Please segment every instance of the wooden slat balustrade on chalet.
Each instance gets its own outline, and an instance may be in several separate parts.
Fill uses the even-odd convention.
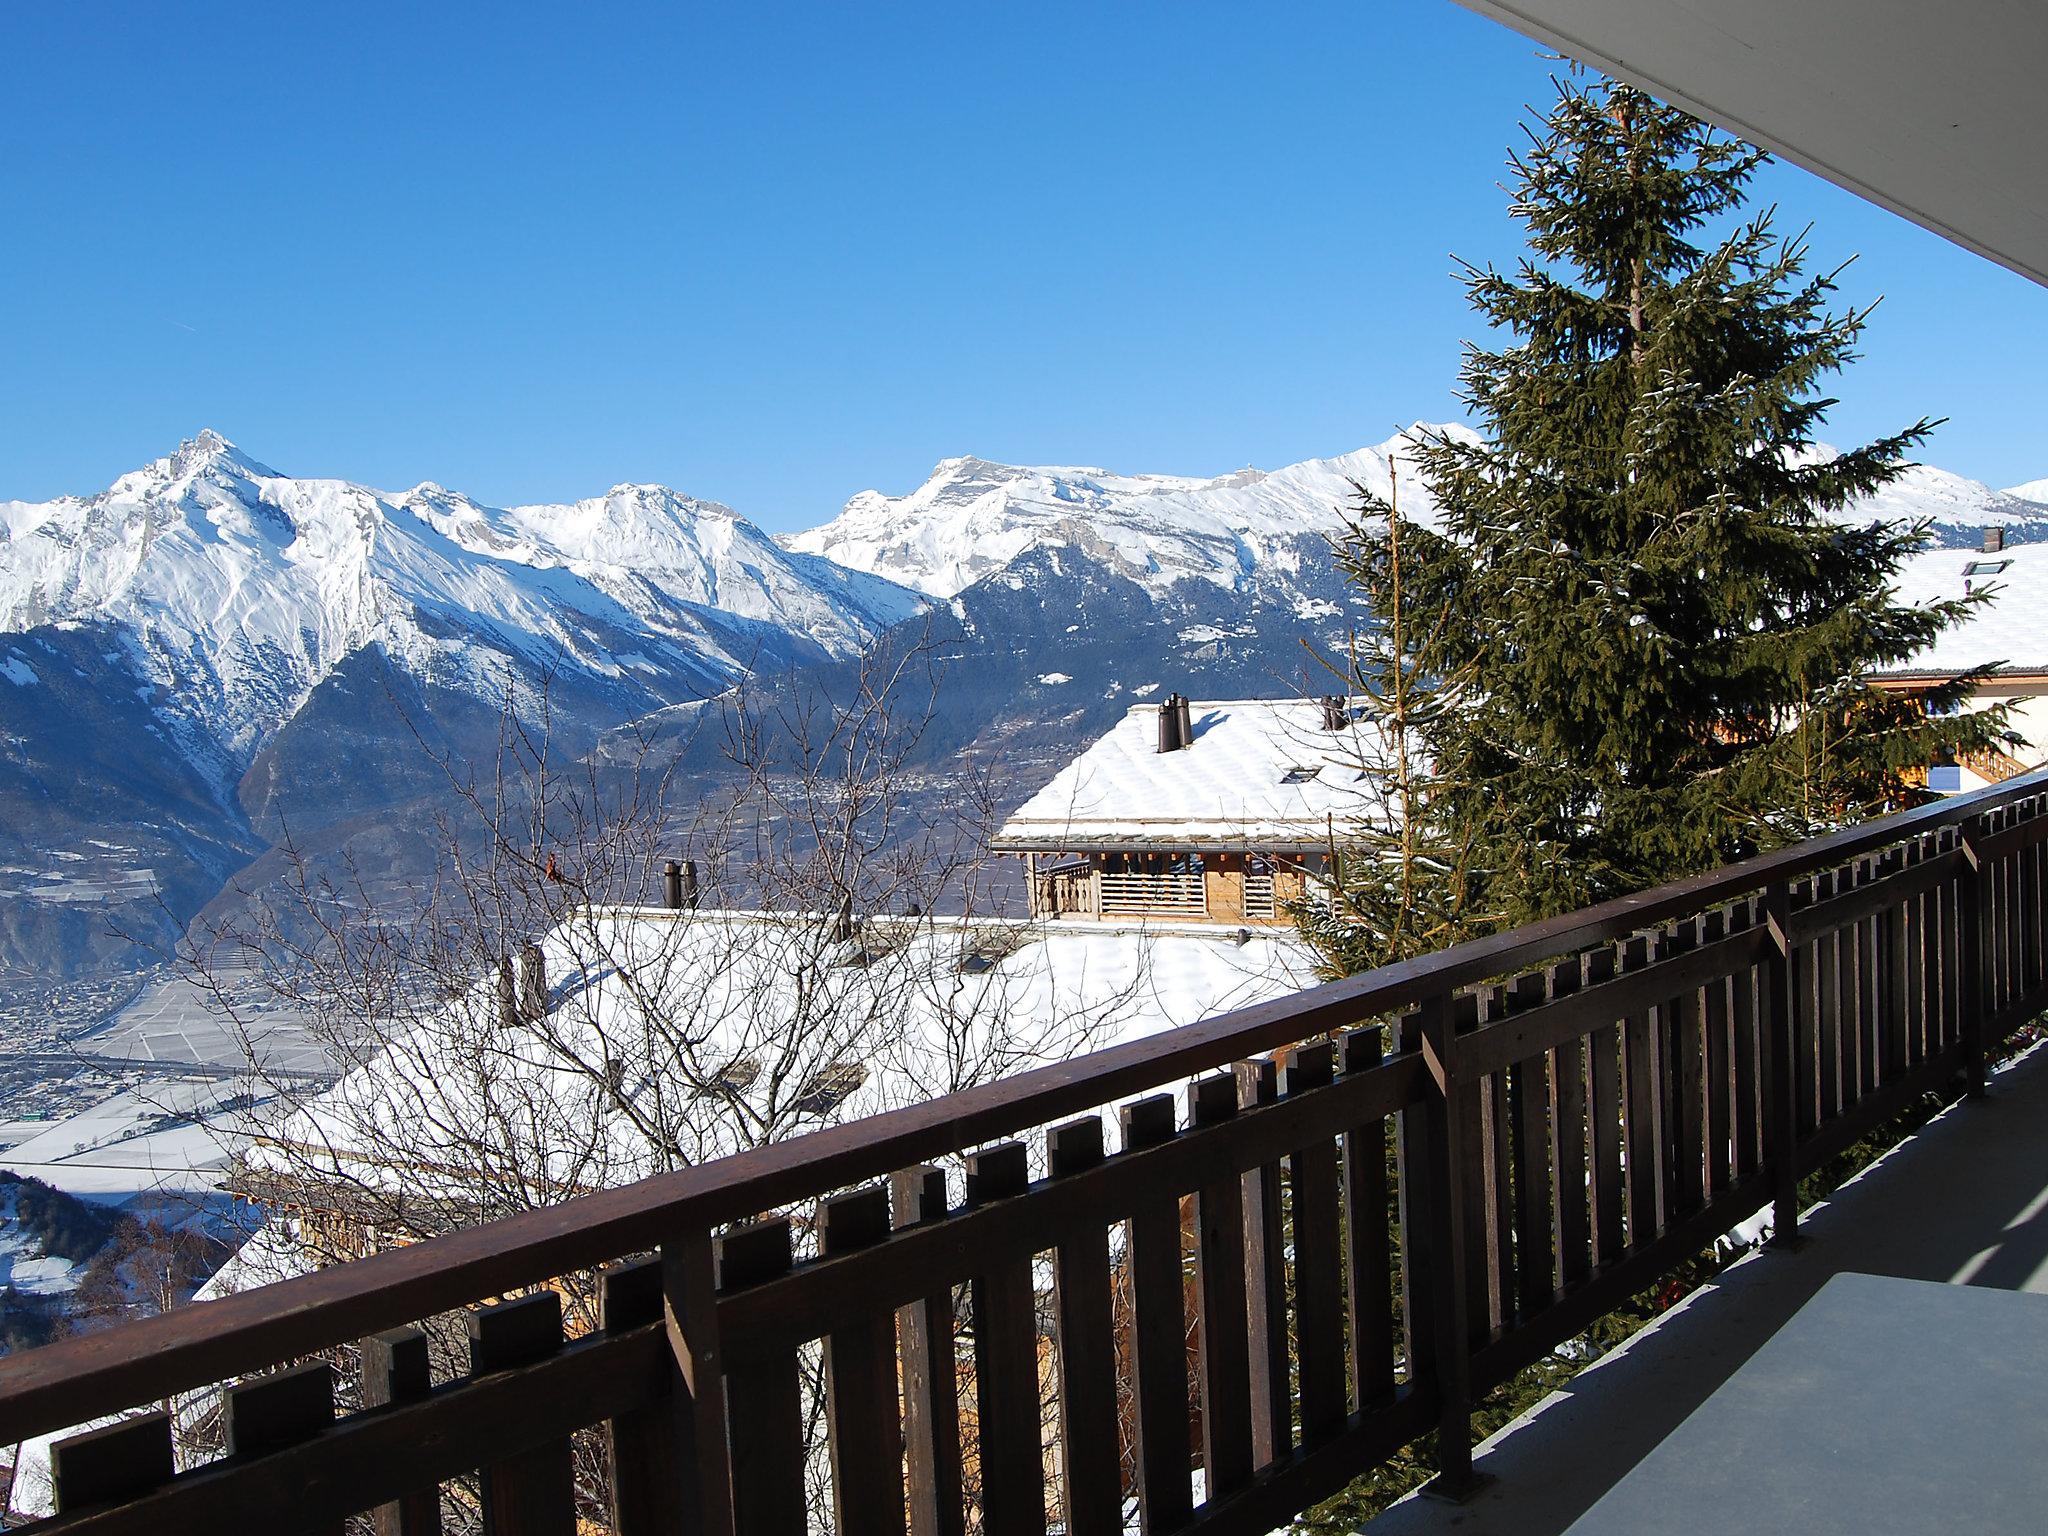
[[[59,1511],[38,1533],[334,1530],[363,1510],[387,1533],[436,1531],[439,1484],[468,1477],[492,1531],[566,1535],[576,1528],[568,1437],[597,1425],[608,1434],[613,1527],[623,1535],[797,1531],[821,1485],[840,1533],[1121,1533],[1129,1501],[1145,1531],[1266,1532],[1433,1428],[1450,1488],[1470,1476],[1470,1403],[1769,1204],[1781,1236],[1796,1233],[1798,1179],[1925,1093],[1982,1092],[1985,1054],[2048,994],[2048,771],[1661,888],[928,1103],[0,1361],[0,1444],[228,1384],[229,1454],[177,1472],[160,1411],[59,1442],[52,1460]],[[603,1326],[565,1341],[551,1279],[602,1268]],[[470,1310],[468,1368],[433,1383],[417,1323]],[[337,1412],[337,1376],[305,1360],[361,1344],[362,1385]],[[824,1447],[806,1444],[813,1362],[822,1362]],[[1105,1149],[1101,1114],[1120,1105],[1121,1147]]]

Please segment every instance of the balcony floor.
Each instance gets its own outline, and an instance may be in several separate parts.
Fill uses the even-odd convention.
[[[1754,1252],[1478,1448],[1474,1466],[1495,1479],[1463,1506],[1411,1495],[1364,1528],[1374,1536],[1553,1536],[1569,1526],[1723,1383],[1835,1273],[1853,1272],[2048,1293],[2048,1047],[2038,1047],[1993,1076],[1987,1101],[1957,1104],[1802,1218],[1804,1245],[1794,1252]]]

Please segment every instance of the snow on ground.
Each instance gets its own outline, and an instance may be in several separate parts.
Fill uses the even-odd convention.
[[[234,1153],[247,1137],[241,1118],[247,1104],[247,1085],[232,1081],[157,1079],[126,1089],[79,1114],[54,1124],[0,1153],[0,1166],[85,1198],[121,1203],[145,1193],[209,1197],[217,1188]]]

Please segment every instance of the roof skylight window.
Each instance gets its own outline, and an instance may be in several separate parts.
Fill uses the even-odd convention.
[[[1964,575],[1969,576],[1987,576],[1999,574],[2008,568],[2012,562],[2008,560],[1999,560],[1995,561],[1971,561],[1964,567]]]
[[[1286,771],[1280,782],[1284,784],[1303,784],[1315,780],[1321,771],[1319,766],[1293,766]]]

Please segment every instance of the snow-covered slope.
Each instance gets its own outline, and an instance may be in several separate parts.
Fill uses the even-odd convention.
[[[1070,547],[1156,594],[1188,577],[1236,590],[1266,562],[1289,567],[1299,558],[1298,540],[1335,531],[1355,480],[1385,495],[1389,482],[1389,461],[1409,440],[1405,432],[1385,443],[1333,458],[1311,460],[1271,472],[1249,469],[1209,479],[1161,475],[1117,475],[1101,469],[1006,466],[975,458],[947,459],[921,487],[900,498],[863,490],[830,523],[790,538],[789,546],[941,596],[952,596],[1032,550]],[[1417,515],[1427,508],[1420,487],[1404,481],[1404,509]],[[1467,428],[1441,429],[1466,436]]]
[[[625,487],[573,506],[492,510],[430,484],[397,498],[343,480],[290,478],[248,457],[216,433],[206,431],[96,496],[0,505],[0,633],[79,623],[114,624],[132,649],[132,670],[204,725],[233,758],[244,763],[344,658],[374,642],[413,675],[488,697],[508,663],[530,671],[567,667],[665,699],[749,666],[764,646],[845,656],[916,605],[913,593],[786,552],[732,511],[657,487]]]
[[[1902,522],[1923,519],[1930,523],[1930,544],[1937,548],[1969,548],[1980,544],[1984,528],[2003,528],[2008,543],[2048,541],[2048,506],[2024,499],[2017,491],[1999,491],[1985,484],[1926,464],[1915,464],[1879,492],[1852,505],[1841,515],[1846,522],[1877,520]]]
[[[2006,488],[2003,495],[2027,501],[2048,505],[2048,476]]]

